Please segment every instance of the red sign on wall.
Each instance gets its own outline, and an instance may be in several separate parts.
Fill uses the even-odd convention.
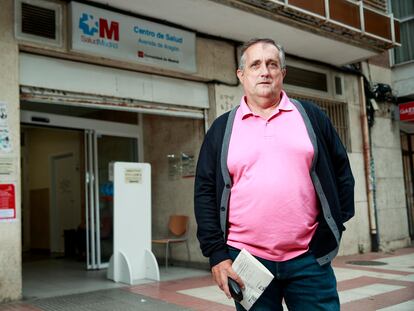
[[[0,184],[0,220],[7,220],[16,219],[15,193],[15,186],[12,184]]]
[[[403,103],[405,104],[400,104],[399,107],[400,120],[403,121],[414,121],[414,100],[413,102]]]

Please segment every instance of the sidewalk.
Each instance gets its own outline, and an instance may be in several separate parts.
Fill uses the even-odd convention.
[[[58,310],[67,311],[71,310],[90,311],[120,310],[124,311],[141,310],[161,311],[166,310],[213,310],[217,311],[234,310],[232,301],[227,299],[214,284],[210,276],[202,276],[170,281],[148,283],[146,284],[92,292],[88,293],[40,299],[0,305],[0,310],[29,310],[33,311],[44,310]],[[414,311],[414,248],[404,248],[391,253],[369,253],[361,255],[345,256],[336,258],[333,264],[336,273],[341,304],[341,310],[348,311],[362,310],[367,311],[373,310],[390,311]]]

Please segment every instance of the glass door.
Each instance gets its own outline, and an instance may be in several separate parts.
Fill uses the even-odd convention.
[[[106,268],[113,253],[113,163],[118,161],[127,162],[138,162],[138,141],[137,137],[131,137],[103,134],[93,130],[86,130],[85,137],[86,154],[85,158],[86,176],[85,183],[86,194],[87,244],[87,269],[94,269]]]

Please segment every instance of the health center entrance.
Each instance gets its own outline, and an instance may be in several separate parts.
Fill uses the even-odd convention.
[[[92,270],[107,268],[113,251],[113,165],[114,161],[139,162],[138,147],[140,129],[138,122],[138,113],[126,113],[128,120],[137,120],[127,123],[104,120],[113,118],[114,112],[99,113],[97,119],[69,115],[57,114],[41,111],[21,110],[22,195],[23,262],[26,254],[41,254],[55,258],[70,259],[83,262],[85,269]]]

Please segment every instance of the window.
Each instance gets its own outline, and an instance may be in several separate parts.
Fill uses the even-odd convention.
[[[345,87],[343,74],[328,67],[320,64],[313,63],[298,59],[290,55],[287,58],[287,72],[283,82],[284,84],[284,90],[289,93],[300,94],[305,94],[308,96],[315,98],[323,98],[328,100],[332,100],[336,102],[341,101],[345,101]]]
[[[399,19],[400,21],[401,47],[394,48],[394,60],[395,64],[403,63],[405,62],[414,61],[414,40],[411,38],[414,38],[414,1],[402,0],[391,0],[391,8],[395,18]]]
[[[320,91],[327,92],[328,90],[327,78],[327,74],[309,70],[296,67],[288,65],[287,68],[287,74],[284,80],[285,85],[286,84],[313,89]]]
[[[37,6],[22,2],[21,5],[21,29],[22,33],[48,38],[54,40],[56,39],[56,15],[54,10]]]

